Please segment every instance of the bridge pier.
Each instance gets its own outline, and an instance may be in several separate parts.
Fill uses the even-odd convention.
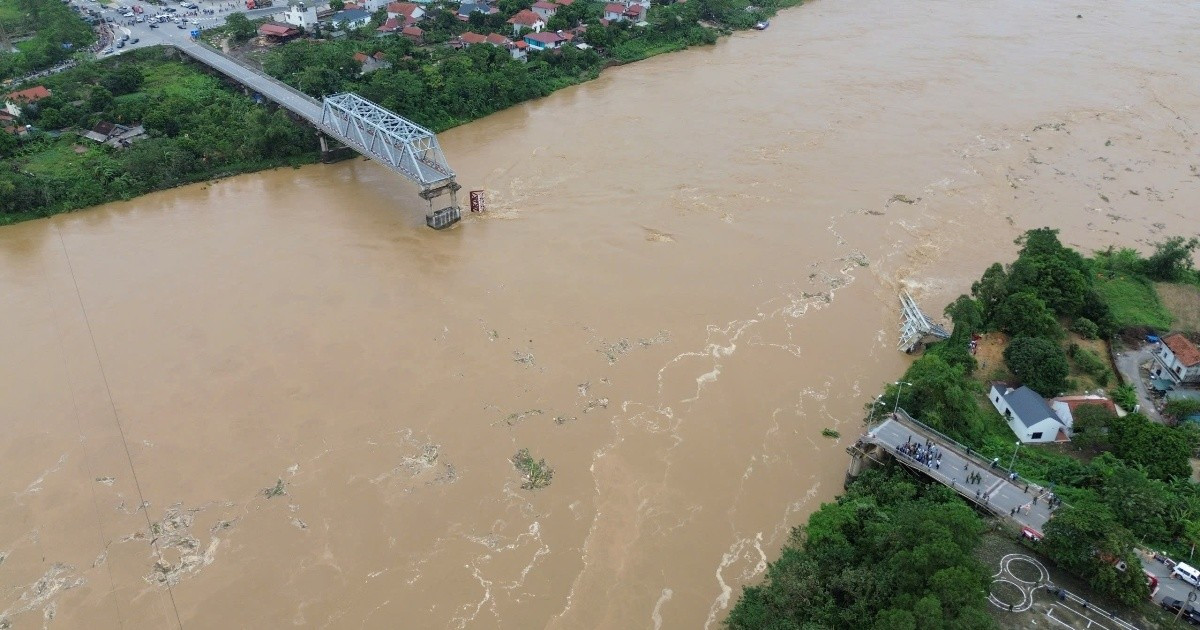
[[[462,187],[453,180],[451,180],[438,186],[426,188],[418,194],[429,203],[426,219],[427,225],[432,228],[440,230],[448,227],[461,220],[461,210],[457,202],[457,191]],[[438,210],[434,210],[434,199],[448,192],[450,196],[450,205]]]

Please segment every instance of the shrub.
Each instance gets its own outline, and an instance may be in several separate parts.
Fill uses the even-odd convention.
[[[1099,328],[1096,323],[1085,317],[1079,317],[1072,323],[1071,330],[1086,339],[1097,339],[1100,333]]]
[[[1133,411],[1138,404],[1138,399],[1137,394],[1133,387],[1129,385],[1120,385],[1109,392],[1110,398],[1123,409],[1127,411]]]
[[[1066,389],[1069,370],[1066,355],[1058,344],[1047,339],[1031,337],[1019,337],[1011,342],[1004,352],[1005,364],[1026,385],[1040,394],[1047,397],[1056,395]]]

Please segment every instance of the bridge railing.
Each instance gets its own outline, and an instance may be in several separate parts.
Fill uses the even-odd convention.
[[[929,437],[935,437],[940,442],[939,446],[947,446],[956,452],[959,456],[976,464],[985,469],[993,469],[993,461],[980,456],[978,452],[914,418],[903,409],[897,409],[895,415],[897,420],[915,427],[919,431],[927,433]],[[1018,474],[1014,481],[1027,485],[1031,489],[1037,490],[1038,495],[1047,489],[1034,481],[1023,477]],[[997,462],[994,468],[996,470],[1003,470],[1010,476],[1014,471]]]
[[[213,47],[201,41],[193,41],[191,44],[215,56],[223,59],[235,65],[240,69],[250,73],[298,97],[308,101],[316,108],[321,108],[321,102],[314,98],[280,80],[227,55]],[[178,49],[185,54],[189,52],[185,46],[179,46]],[[191,55],[199,61],[204,62],[207,61],[201,57]],[[319,119],[312,122],[319,123]]]

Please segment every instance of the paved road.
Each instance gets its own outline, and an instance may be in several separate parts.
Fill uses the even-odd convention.
[[[263,73],[256,72],[217,52],[186,37],[169,43],[182,52],[255,90],[269,100],[286,108],[316,125],[320,125],[323,109],[320,102]]]
[[[956,444],[946,442],[934,434],[925,432],[920,427],[892,417],[868,433],[868,439],[897,455],[898,459],[923,470],[928,476],[954,489],[961,495],[1000,516],[1042,533],[1051,513],[1046,500],[1049,494],[1047,490],[1019,479],[1015,482],[1008,480],[1008,471],[1001,466],[993,468],[989,462],[967,452]],[[900,453],[899,449],[908,442],[924,446],[927,440],[938,447],[941,457],[940,466],[932,466],[918,462],[911,457]],[[968,483],[967,479],[973,472],[983,479],[978,483]]]
[[[867,440],[881,446],[896,455],[897,459],[925,473],[933,479],[953,488],[966,498],[988,509],[999,516],[1041,532],[1052,513],[1041,498],[1036,505],[1032,504],[1032,496],[1044,497],[1047,491],[1031,483],[1026,490],[1025,482],[1019,479],[1014,484],[1005,476],[1008,472],[1002,466],[992,468],[990,463],[973,454],[968,454],[965,448],[920,427],[902,411],[868,432]],[[1181,580],[1170,577],[1171,567],[1154,559],[1153,554],[1139,549],[1139,558],[1144,569],[1159,578],[1159,587],[1153,599],[1160,603],[1165,596],[1187,602],[1189,593],[1197,592],[1196,608],[1200,609],[1200,590]],[[901,445],[915,443],[923,446],[928,440],[937,445],[942,456],[939,467],[931,467],[899,452]],[[965,484],[966,477],[974,471],[983,477],[983,483]],[[1019,507],[1015,515],[1011,514],[1012,507]],[[1198,560],[1192,566],[1200,565]]]
[[[1116,366],[1125,382],[1132,385],[1137,392],[1141,407],[1140,411],[1156,422],[1164,422],[1148,393],[1146,380],[1141,371],[1140,366],[1146,363],[1154,361],[1153,355],[1154,349],[1153,344],[1145,344],[1141,348],[1123,351],[1117,355]]]

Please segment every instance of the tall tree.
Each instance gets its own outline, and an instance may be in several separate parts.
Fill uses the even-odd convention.
[[[1057,343],[1044,338],[1030,337],[1018,337],[1011,342],[1004,352],[1005,362],[1011,372],[1015,375],[1026,385],[1045,397],[1053,397],[1065,390],[1069,367],[1065,353]]]

